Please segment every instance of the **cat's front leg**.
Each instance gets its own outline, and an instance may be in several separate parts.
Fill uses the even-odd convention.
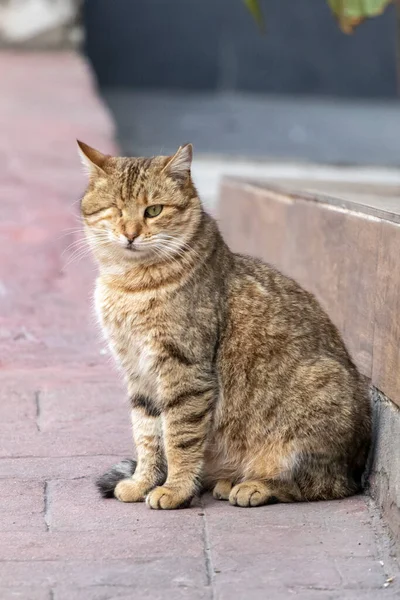
[[[214,388],[203,384],[191,386],[172,397],[165,403],[163,413],[163,427],[164,443],[168,467],[168,477],[164,485],[153,489],[148,495],[146,501],[149,506],[154,509],[175,509],[188,507],[192,499],[199,490],[204,461],[204,453],[209,426],[214,395]]]
[[[117,499],[124,502],[139,502],[144,501],[147,493],[157,485],[163,482],[166,476],[165,456],[163,451],[161,438],[162,428],[160,413],[148,398],[137,394],[131,397],[132,407],[131,419],[132,418],[133,435],[137,453],[137,466],[133,477],[120,480],[115,489],[114,494]]]

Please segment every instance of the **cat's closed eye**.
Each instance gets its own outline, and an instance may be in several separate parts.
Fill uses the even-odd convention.
[[[163,205],[157,204],[159,205],[152,205],[146,208],[145,213],[144,213],[146,218],[153,218],[157,216],[161,213],[163,209]]]

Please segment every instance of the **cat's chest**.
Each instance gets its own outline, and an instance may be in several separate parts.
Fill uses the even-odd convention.
[[[149,309],[149,303],[147,298],[118,292],[108,289],[105,285],[97,284],[95,294],[95,309],[104,334],[117,361],[128,377],[140,380],[147,385],[149,379],[154,379],[153,367],[157,356],[157,350],[155,342],[156,333],[154,325],[154,316]]]

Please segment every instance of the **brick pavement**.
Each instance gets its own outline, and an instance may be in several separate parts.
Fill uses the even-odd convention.
[[[91,316],[90,297],[95,269],[88,258],[68,265],[73,251],[64,251],[79,234],[66,231],[77,226],[77,201],[84,185],[73,143],[77,136],[104,150],[113,150],[111,125],[91,86],[89,72],[81,60],[72,54],[33,55],[0,53],[1,90],[0,97],[0,224],[1,246],[0,273],[0,552],[0,599],[47,600],[165,599],[214,600],[276,599],[321,600],[381,599],[400,597],[397,568],[390,555],[391,545],[374,510],[362,496],[339,502],[272,506],[250,510],[234,508],[205,497],[189,510],[165,513],[148,510],[144,505],[127,505],[98,498],[92,478],[116,460],[131,454],[128,410],[119,379],[105,351]],[[384,588],[388,576],[396,578]]]

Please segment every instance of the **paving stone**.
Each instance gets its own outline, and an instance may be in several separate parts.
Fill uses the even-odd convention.
[[[149,587],[131,590],[125,587],[113,586],[111,587],[105,586],[97,587],[74,589],[69,588],[61,590],[55,590],[54,595],[54,600],[112,600],[115,598],[122,600],[132,600],[133,597],[136,600],[165,600],[172,597],[177,600],[212,600],[212,593],[209,588],[199,589],[189,589],[183,587],[179,589],[166,589],[162,590]]]
[[[137,553],[133,559],[126,560],[116,559],[105,560],[99,548],[98,555],[95,560],[73,560],[69,559],[65,561],[0,561],[0,577],[1,585],[5,587],[19,586],[23,589],[28,590],[32,587],[48,586],[52,588],[61,587],[71,587],[72,582],[76,588],[87,588],[91,586],[123,586],[136,591],[147,588],[177,590],[181,588],[194,589],[207,586],[207,580],[205,560],[203,555],[197,557],[179,556],[161,556],[147,557]]]
[[[296,600],[355,600],[359,598],[362,600],[388,599],[393,600],[397,597],[395,592],[383,588],[379,590],[362,590],[356,591],[340,589],[334,590],[324,588],[323,585],[316,589],[311,587],[303,588],[284,588],[275,586],[267,589],[259,587],[255,583],[247,586],[243,585],[239,586],[227,585],[220,589],[218,585],[214,596],[219,600],[266,600],[287,600],[292,598]]]
[[[293,552],[301,555],[303,560],[322,554],[326,556],[375,556],[374,533],[368,530],[361,533],[357,532],[349,545],[348,540],[348,533],[344,533],[339,530],[326,531],[319,527],[310,527],[306,525],[302,527],[276,526],[258,527],[251,530],[251,536],[246,535],[246,530],[230,530],[228,535],[224,532],[211,529],[213,551],[219,555],[234,554],[239,547],[241,555],[264,553],[266,548],[271,547],[275,555],[285,557]]]
[[[90,434],[94,437],[93,432],[98,432],[104,435],[108,435],[113,427],[115,428],[122,422],[125,430],[130,431],[130,411],[125,392],[116,379],[113,383],[100,385],[97,381],[95,385],[85,382],[80,382],[76,384],[71,381],[67,387],[52,386],[50,390],[48,386],[39,391],[40,417],[39,422],[40,428],[44,433],[54,431],[61,432],[71,427],[75,431],[82,427],[87,427],[91,428]]]
[[[14,587],[10,588],[5,588],[0,585],[0,598],[3,600],[53,600],[53,595],[51,590],[47,588],[36,588],[30,587],[29,591]]]
[[[0,488],[0,532],[13,532],[16,534],[20,531],[46,531],[46,526],[44,517],[45,501],[44,483],[35,481],[23,481],[19,480],[15,481],[7,479],[2,481]]]
[[[111,466],[121,460],[122,456],[118,455],[107,455],[101,456],[89,455],[87,456],[49,457],[0,458],[0,479],[20,479],[27,480],[32,479],[40,481],[61,479],[65,480],[83,477],[90,479],[93,485],[95,478]]]
[[[37,431],[36,415],[37,417],[36,391],[33,386],[24,385],[20,383],[17,390],[15,381],[1,381],[0,396],[0,431],[3,437],[10,434],[17,429],[21,432],[33,432]]]
[[[312,556],[323,553],[334,556],[370,556],[376,553],[375,537],[370,522],[370,517],[367,505],[363,495],[341,501],[263,506],[254,511],[232,507],[226,502],[221,502],[214,506],[211,499],[206,496],[205,503],[208,526],[212,535],[214,551],[223,554],[234,553],[236,544],[240,544],[241,555],[262,552],[267,543],[274,548],[274,554],[290,553],[292,548],[306,556]],[[234,532],[230,527],[233,517],[235,524]],[[252,531],[252,537],[247,536],[250,527]],[[352,543],[348,544],[350,535]]]
[[[273,545],[268,553],[266,549],[264,554],[244,555],[239,552],[235,555],[219,556],[213,558],[213,566],[216,580],[220,586],[227,584],[251,584],[255,581],[264,588],[273,587],[278,583],[285,588],[316,588],[321,587],[332,589],[343,588],[360,590],[381,589],[387,578],[383,568],[377,559],[363,558],[340,558],[330,559],[323,553],[312,557],[307,561],[302,560],[302,556],[293,552],[288,552],[286,557],[275,555]]]
[[[123,393],[117,386],[94,385],[83,383],[76,385],[70,383],[67,387],[54,386],[50,389],[39,389],[31,395],[36,397],[37,409],[36,425],[26,432],[25,427],[15,426],[10,434],[6,436],[1,448],[1,456],[60,456],[86,454],[118,454],[122,457],[131,456],[133,449],[128,406]],[[31,403],[34,407],[34,398]]]
[[[67,531],[38,533],[26,531],[10,532],[3,532],[0,539],[0,560],[9,561],[18,560],[31,561],[64,560],[95,560],[100,555],[102,559],[130,559],[134,561],[136,557],[159,557],[164,555],[177,557],[198,557],[203,555],[202,533],[187,527],[181,527],[179,531],[179,539],[177,539],[176,528],[142,528],[134,523],[128,524],[125,530],[113,530],[109,528],[93,532],[73,532]]]
[[[95,454],[117,454],[123,458],[131,456],[133,451],[129,433],[129,422],[128,418],[124,434],[114,430],[109,438],[94,435],[94,431],[88,426],[66,428],[62,431],[43,434],[36,432],[26,434],[17,430],[4,440],[1,455],[9,458],[14,456],[41,457],[51,456],[55,457],[82,456]],[[111,424],[108,422],[106,429],[111,428]],[[101,420],[97,419],[99,425]]]
[[[170,529],[190,532],[201,537],[204,526],[202,507],[199,502],[194,502],[192,508],[182,511],[170,511],[166,514],[161,511],[152,511],[143,503],[132,504],[119,502],[113,499],[101,499],[94,484],[93,479],[80,479],[75,481],[57,481],[49,482],[48,489],[50,499],[48,520],[51,531],[69,531],[73,532],[86,531],[103,531],[111,528],[115,531],[133,528],[148,532],[152,537],[156,531]]]

